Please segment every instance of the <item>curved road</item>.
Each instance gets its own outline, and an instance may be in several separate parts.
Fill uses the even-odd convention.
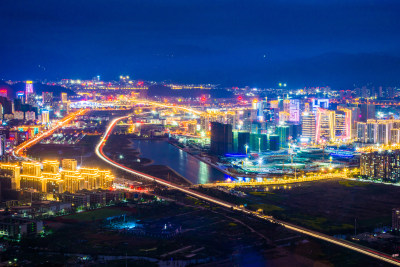
[[[48,130],[39,134],[16,147],[12,152],[13,156],[19,158],[17,157],[23,158],[27,160],[32,160],[27,157],[25,157],[21,155],[24,149],[26,149],[38,143],[38,142],[54,133],[56,130],[66,125],[67,124],[77,116],[85,114],[88,110],[86,109],[80,109],[77,111],[72,113],[58,121],[55,125],[55,126]]]
[[[111,122],[95,149],[95,153],[104,161],[116,167],[141,178],[153,181],[165,186],[175,189],[193,196],[207,201],[227,208],[236,210],[255,217],[274,223],[279,224],[291,230],[316,238],[341,246],[392,264],[400,266],[400,260],[393,258],[389,255],[354,243],[327,235],[276,219],[271,216],[261,215],[257,213],[235,205],[201,193],[195,191],[187,188],[141,172],[139,172],[120,164],[112,160],[105,155],[103,151],[103,148],[107,141],[107,140],[118,121],[128,118],[130,116],[124,116],[115,119]]]

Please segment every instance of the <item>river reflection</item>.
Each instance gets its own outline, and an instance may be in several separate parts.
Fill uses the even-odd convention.
[[[183,176],[194,184],[202,184],[217,181],[225,180],[225,175],[218,170],[199,160],[187,153],[163,140],[139,140],[131,139],[133,149],[137,149],[140,153],[140,157],[147,158],[153,160],[155,164],[168,166]]]

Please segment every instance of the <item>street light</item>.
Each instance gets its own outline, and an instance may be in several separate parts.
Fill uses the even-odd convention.
[[[249,146],[246,144],[245,147],[246,151],[246,155],[247,155],[247,151]]]

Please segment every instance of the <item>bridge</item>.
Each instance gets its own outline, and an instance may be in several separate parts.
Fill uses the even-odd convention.
[[[240,212],[249,216],[251,216],[273,223],[281,225],[286,228],[300,233],[344,247],[363,254],[395,265],[400,266],[400,260],[394,258],[389,255],[380,252],[345,240],[340,239],[308,229],[280,220],[276,219],[271,216],[266,215],[262,215],[254,211],[249,210],[219,199],[214,197],[209,196],[183,186],[178,185],[150,175],[134,170],[112,160],[104,154],[103,149],[107,141],[107,140],[118,121],[128,118],[128,116],[125,116],[114,119],[110,124],[94,150],[98,157],[107,163],[126,172],[131,174],[135,177],[155,182],[166,187],[174,189],[203,200],[220,206]]]

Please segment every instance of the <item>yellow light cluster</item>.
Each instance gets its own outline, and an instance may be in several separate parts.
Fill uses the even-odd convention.
[[[45,193],[62,193],[66,191],[73,193],[77,191],[85,189],[89,190],[102,189],[107,189],[111,187],[115,178],[114,177],[109,170],[100,170],[97,168],[77,168],[77,164],[76,160],[70,159],[65,159],[61,162],[63,167],[60,171],[60,162],[55,160],[46,160],[41,163],[37,162],[22,162],[22,174],[21,171],[21,165],[5,163],[0,164],[0,169],[9,170],[13,170],[12,181],[12,189],[33,189]]]

